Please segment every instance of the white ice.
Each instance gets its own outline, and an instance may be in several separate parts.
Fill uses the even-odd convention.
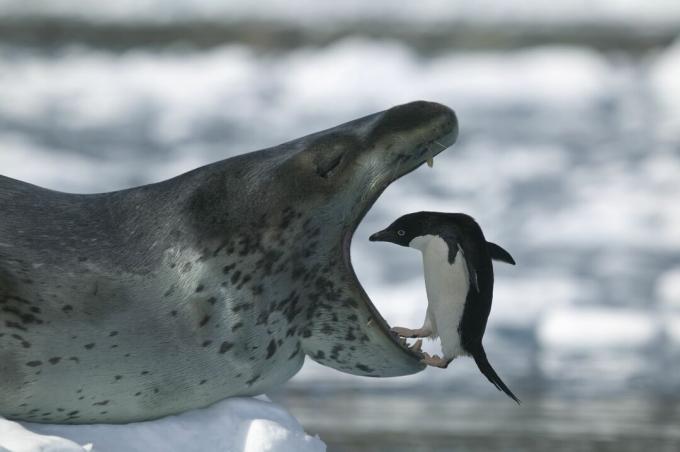
[[[389,0],[376,0],[369,2],[358,0],[347,0],[340,2],[320,2],[312,0],[297,0],[290,2],[267,0],[256,2],[237,0],[226,2],[218,0],[121,0],[114,2],[92,2],[81,0],[0,0],[0,16],[15,16],[72,17],[105,21],[155,21],[159,22],[206,19],[231,21],[256,20],[275,20],[319,27],[333,23],[360,20],[424,22],[434,24],[456,21],[491,23],[505,23],[538,24],[572,22],[599,23],[666,24],[680,17],[680,6],[676,0],[598,0],[585,3],[581,0],[562,0],[558,2],[547,2],[540,0],[507,1],[501,0],[483,0],[472,2],[461,0],[424,0],[417,2],[400,2],[398,8]]]
[[[192,452],[322,452],[326,450],[325,444],[318,438],[306,434],[297,420],[282,407],[269,401],[250,398],[234,398],[219,402],[209,407],[151,421],[121,425],[102,424],[88,425],[68,425],[17,423],[0,418],[0,452],[7,450],[14,452],[72,452],[89,450],[90,443],[94,452],[169,452],[173,451]]]

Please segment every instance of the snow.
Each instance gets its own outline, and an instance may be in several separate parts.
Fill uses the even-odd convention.
[[[658,279],[656,289],[658,299],[663,306],[675,311],[680,311],[680,268],[673,268],[662,274]]]
[[[677,127],[680,126],[680,81],[678,75],[680,72],[680,38],[672,46],[658,56],[655,60],[650,72],[650,81],[657,101],[667,114],[665,120],[661,125],[661,134],[671,136],[676,135]]]
[[[553,310],[545,316],[538,329],[539,343],[547,349],[562,349],[590,351],[596,349],[604,350],[619,349],[638,349],[650,345],[657,335],[657,326],[652,316],[646,313],[627,309],[611,309],[596,307],[565,307]]]
[[[121,0],[114,2],[90,2],[82,0],[26,0],[19,2],[11,0],[0,0],[0,16],[76,17],[90,20],[113,21],[152,21],[161,22],[204,19],[233,21],[254,20],[274,20],[314,26],[319,26],[356,20],[395,21],[438,24],[453,21],[469,21],[487,23],[509,22],[549,24],[577,21],[588,23],[617,23],[642,24],[671,23],[680,16],[680,8],[676,0],[597,0],[586,4],[581,0],[562,0],[558,2],[547,2],[540,0],[507,1],[501,0],[487,0],[472,2],[461,0],[425,0],[417,2],[400,2],[398,8],[389,0],[376,0],[369,2],[358,0],[346,0],[342,2],[321,2],[310,0],[298,0],[286,2],[271,0],[256,2],[237,0],[226,2],[217,0]]]
[[[90,450],[88,444],[92,445],[92,452],[117,452],[123,450],[127,452],[179,451],[186,452],[320,452],[326,450],[325,444],[318,438],[306,434],[297,420],[282,407],[268,401],[251,398],[234,398],[219,402],[211,406],[156,420],[123,425],[100,424],[90,425],[68,425],[17,423],[0,418],[0,452],[4,449],[14,452],[70,452]]]

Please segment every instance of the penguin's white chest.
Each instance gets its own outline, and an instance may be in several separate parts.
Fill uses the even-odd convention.
[[[448,262],[449,251],[447,243],[441,238],[437,236],[428,235],[416,238],[408,245],[421,251],[423,256],[424,274],[428,305],[426,323],[429,323],[435,336],[440,336],[442,351],[445,358],[450,359],[466,354],[461,345],[459,327],[462,317],[468,292],[470,288],[469,279],[469,274],[463,253],[460,247],[453,263]]]

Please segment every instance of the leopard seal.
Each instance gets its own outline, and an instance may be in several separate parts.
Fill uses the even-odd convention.
[[[230,396],[259,394],[288,380],[300,369],[306,356],[324,365],[356,375],[386,377],[410,374],[423,370],[422,355],[399,342],[361,287],[350,262],[350,242],[358,223],[386,187],[454,143],[459,129],[454,111],[437,103],[419,101],[401,105],[284,144],[223,160],[158,183],[107,193],[70,195],[0,176],[0,415],[11,419],[56,423],[119,423],[147,420],[207,405]]]

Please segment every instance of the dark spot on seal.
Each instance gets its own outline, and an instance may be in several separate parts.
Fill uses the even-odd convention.
[[[79,358],[77,357],[70,357],[69,360],[76,362],[74,363],[79,363]]]
[[[73,306],[69,305],[65,305],[64,307],[63,305],[62,311],[65,313],[69,313],[73,311]]]
[[[296,348],[288,358],[288,360],[292,360],[301,350],[301,346],[299,342],[298,343],[296,347]]]
[[[206,301],[212,305],[215,305],[217,301],[217,298],[215,297],[211,297]]]
[[[302,336],[305,338],[311,337],[312,333],[311,334],[311,330],[307,329],[304,329],[302,332]]]
[[[202,347],[206,347],[210,345],[213,342],[210,340],[206,340],[202,343]]]
[[[323,359],[325,358],[325,354],[324,351],[318,350],[314,356],[315,359]]]
[[[236,284],[240,278],[241,274],[241,272],[237,270],[231,277],[230,282],[231,280],[231,284]]]
[[[236,264],[234,263],[232,264],[230,264],[223,267],[223,273],[226,274],[230,272],[231,270],[235,268]]]
[[[171,316],[175,317],[177,316],[177,312],[176,310],[172,310],[170,314],[171,314]]]
[[[53,357],[48,360],[50,364],[54,365],[58,363],[61,359],[61,357]]]
[[[136,397],[140,396],[142,394],[141,392],[137,392],[133,395]]]
[[[77,410],[73,410],[75,411],[72,411],[66,414],[69,416],[75,416],[80,412]]]
[[[95,343],[89,343],[84,346],[86,349],[91,350],[95,345]]]
[[[113,337],[117,335],[118,335],[118,331],[112,331],[111,333],[110,331],[109,337]]]
[[[123,377],[121,375],[117,375],[114,377],[116,381],[118,381],[122,379]]]
[[[243,322],[238,322],[234,324],[231,329],[233,333],[234,330],[235,331],[243,326]]]
[[[191,262],[186,262],[182,268],[181,271],[182,273],[186,273],[192,270],[192,266]]]
[[[252,386],[253,383],[257,381],[260,377],[260,374],[256,374],[250,379],[246,381],[246,383],[248,386]]]
[[[223,354],[230,350],[233,346],[233,344],[227,341],[224,341],[221,345],[219,351],[220,354]]]
[[[32,367],[36,367],[42,365],[42,362],[38,360],[33,360],[35,361],[30,361],[26,363],[27,366]]]
[[[356,340],[356,336],[354,334],[354,328],[349,328],[346,335],[345,339],[349,341],[354,341]]]
[[[199,384],[200,385],[202,385],[206,383],[208,381],[204,379],[200,381]]]
[[[274,340],[272,339],[269,343],[267,347],[267,352],[266,359],[270,359],[275,353],[277,349],[277,346]]]
[[[41,309],[38,307],[33,306],[33,307],[30,308],[30,311],[37,314],[41,313]]]
[[[356,368],[369,373],[374,371],[375,370],[366,365],[359,363],[355,366]]]
[[[148,375],[149,373],[149,371],[147,370],[145,370],[141,372],[141,375]]]
[[[22,331],[27,331],[27,329],[20,324],[16,322],[9,321],[5,321],[5,326],[8,328],[13,328],[18,329]]]
[[[337,361],[339,357],[339,353],[344,349],[344,345],[337,344],[332,347],[330,358],[333,360]]]
[[[156,394],[160,393],[159,392],[159,389],[158,388],[154,388],[153,392]]]
[[[209,321],[210,320],[210,316],[209,315],[205,315],[201,321],[200,320],[199,326],[202,327],[206,325]]]
[[[327,323],[322,324],[321,333],[328,335],[332,334],[334,331],[333,327],[329,324]]]
[[[111,400],[106,400],[102,401],[93,403],[93,406],[103,406],[107,405],[110,401]]]
[[[196,287],[195,292],[198,293],[199,293],[203,291],[204,289],[204,285],[202,284],[200,284]]]
[[[348,318],[349,321],[353,321],[353,322],[358,320],[358,316],[355,314],[351,314]]]

